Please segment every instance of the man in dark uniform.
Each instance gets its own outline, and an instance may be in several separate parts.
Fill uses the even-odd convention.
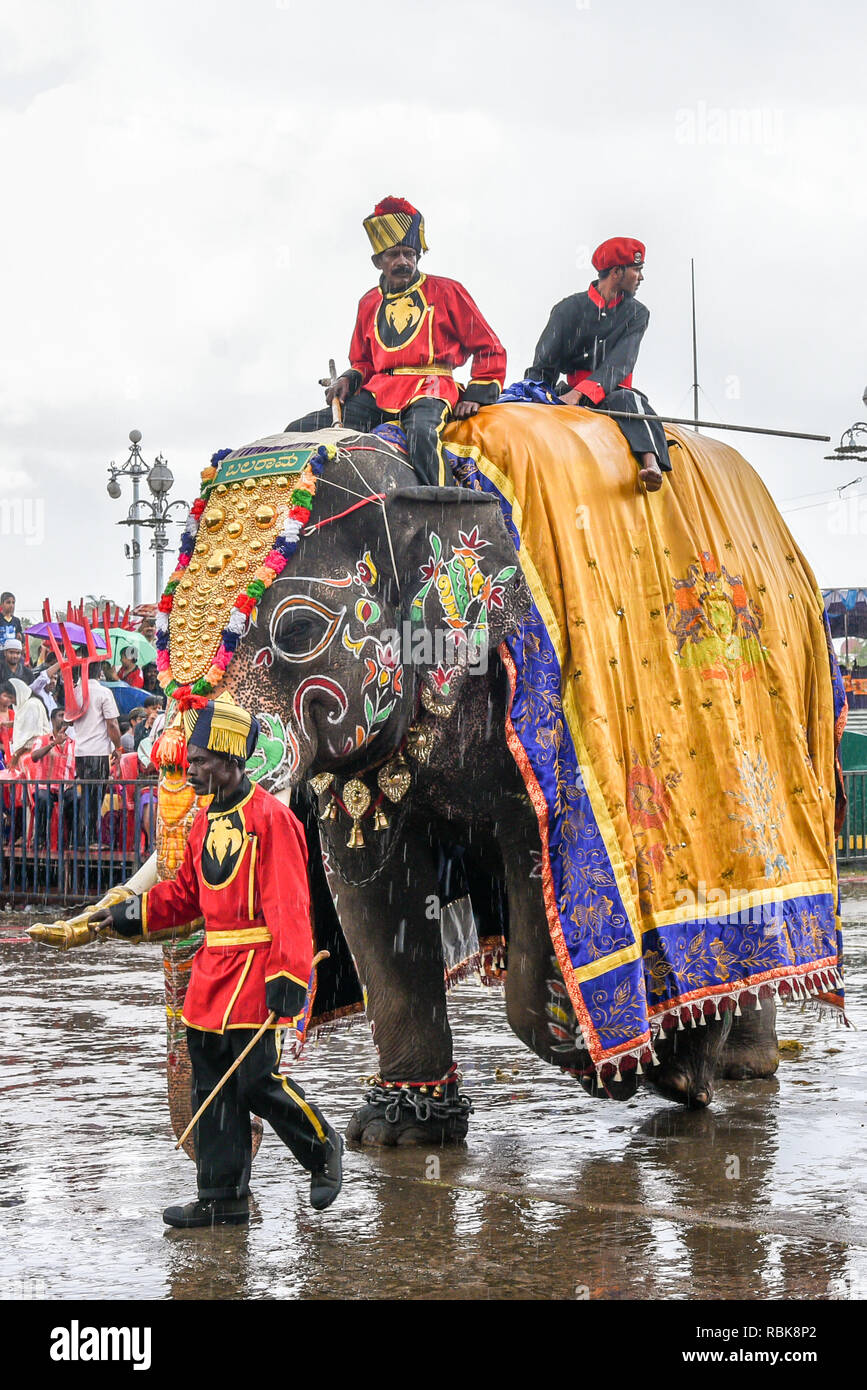
[[[427,250],[422,214],[403,198],[385,198],[363,224],[374,251],[372,262],[381,273],[380,283],[361,299],[349,352],[350,368],[325,392],[329,407],[335,398],[343,405],[343,426],[365,432],[389,420],[397,420],[406,432],[410,461],[423,484],[446,485],[454,482],[439,445],[442,429],[450,417],[467,418],[498,399],[506,371],[506,353],[465,288],[456,281],[419,272],[418,258]],[[332,424],[331,408],[291,422],[286,431],[309,432]],[[461,391],[452,372],[472,357],[472,379]]]
[[[292,1025],[306,1002],[313,958],[304,830],[285,804],[248,780],[244,764],[255,748],[259,726],[249,713],[225,696],[184,713],[189,784],[198,796],[213,795],[213,801],[194,820],[177,877],[99,911],[88,921],[89,936],[63,940],[60,926],[33,929],[34,938],[56,945],[81,944],[105,927],[133,942],[185,935],[174,930],[205,917],[205,940],[194,958],[183,1014],[193,1074],[192,1105],[197,1110],[263,1023],[275,1012],[277,1018],[198,1121],[195,1133],[198,1199],[163,1211],[164,1222],[177,1228],[247,1222],[251,1157],[251,1111],[265,1118],[311,1176],[310,1198],[312,1207],[323,1211],[341,1191],[343,1141],[296,1084],[279,1073],[279,1029]]]
[[[646,397],[632,386],[632,375],[649,318],[649,310],[633,297],[643,278],[645,246],[632,238],[613,238],[599,245],[591,260],[599,275],[586,292],[576,293],[556,304],[535,350],[534,361],[525,376],[554,388],[562,372],[570,389],[559,398],[566,404],[649,415],[655,414]],[[639,475],[648,491],[657,491],[662,486],[662,472],[671,469],[664,429],[658,420],[616,420],[639,464]]]

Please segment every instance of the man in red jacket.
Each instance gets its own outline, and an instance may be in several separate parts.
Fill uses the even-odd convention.
[[[247,1222],[251,1154],[250,1112],[265,1118],[311,1176],[311,1205],[321,1211],[337,1197],[342,1183],[342,1139],[294,1082],[279,1074],[278,1029],[291,1025],[304,1008],[313,959],[305,837],[300,823],[284,804],[247,779],[244,764],[255,748],[259,725],[246,710],[223,697],[184,714],[189,784],[198,796],[212,794],[214,800],[194,820],[178,876],[93,915],[90,928],[108,928],[131,941],[161,940],[203,916],[206,939],[194,958],[183,1014],[193,1073],[193,1111],[197,1110],[272,1011],[278,1017],[199,1120],[195,1130],[198,1200],[164,1210],[166,1224],[181,1227]]]
[[[427,248],[422,214],[403,198],[385,198],[363,224],[374,251],[372,262],[381,273],[380,283],[361,298],[349,352],[350,368],[325,392],[329,407],[335,398],[343,404],[343,426],[365,432],[392,419],[398,421],[406,433],[410,460],[422,484],[445,485],[454,482],[439,445],[442,429],[450,417],[467,418],[498,399],[506,371],[506,352],[464,287],[455,280],[425,275],[417,269],[420,256]],[[306,432],[326,427],[333,422],[329,408],[290,422],[286,430]],[[453,372],[472,356],[472,379],[463,390],[455,381]]]

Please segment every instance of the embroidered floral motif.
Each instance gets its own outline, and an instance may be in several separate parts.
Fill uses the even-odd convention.
[[[611,994],[607,988],[598,986],[592,990],[590,1005],[590,1014],[599,1037],[605,1041],[605,1046],[610,1046],[623,1035],[640,1036],[646,1029],[646,1015],[647,1001],[643,982],[640,977],[628,977],[617,984]]]
[[[746,751],[742,751],[738,757],[742,787],[740,791],[727,790],[726,795],[734,799],[744,813],[730,812],[728,819],[740,822],[744,827],[744,843],[736,848],[737,853],[757,856],[764,859],[764,877],[779,881],[782,873],[787,872],[789,867],[784,855],[778,851],[777,845],[785,815],[785,810],[774,802],[776,779],[762,753],[757,751],[754,761]]]

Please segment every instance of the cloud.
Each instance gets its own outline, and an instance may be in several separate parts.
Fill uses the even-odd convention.
[[[580,4],[453,3],[371,14],[341,0],[324,9],[305,3],[185,3],[49,5],[4,6],[0,119],[7,215],[0,226],[5,331],[0,357],[0,463],[46,496],[46,542],[38,558],[4,537],[3,561],[26,609],[37,612],[46,587],[57,597],[95,589],[125,597],[129,584],[118,522],[127,506],[105,497],[106,465],[125,456],[127,430],[140,427],[148,460],[163,450],[177,478],[174,496],[194,497],[200,470],[213,449],[259,437],[321,401],[318,383],[330,356],[344,362],[357,301],[374,279],[360,220],[383,193],[404,193],[424,208],[431,247],[429,269],[464,282],[508,346],[511,376],[521,376],[552,304],[589,280],[586,249],[614,231],[638,235],[649,245],[645,298],[652,316],[637,375],[657,408],[680,414],[690,401],[689,259],[696,257],[702,399],[732,421],[840,433],[862,410],[864,297],[860,280],[839,271],[864,242],[863,117],[839,85],[852,45],[848,6],[825,7],[818,45],[812,5],[734,1],[722,15],[666,3]],[[782,499],[846,481],[817,447],[731,435]],[[791,518],[821,576],[841,583],[860,572],[861,541]]]

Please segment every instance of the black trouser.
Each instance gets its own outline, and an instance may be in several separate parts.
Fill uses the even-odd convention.
[[[399,413],[380,410],[371,392],[360,390],[345,402],[343,410],[343,427],[364,433],[397,417],[407,436],[409,459],[422,484],[445,486],[455,483],[451,471],[443,456],[441,446],[441,432],[451,412],[448,402],[434,397],[426,397],[415,401]],[[312,432],[333,425],[331,406],[292,421],[286,428],[287,432]]]
[[[88,784],[79,788],[78,819],[78,833],[80,842],[87,843],[98,839],[100,811],[107,781],[110,775],[110,758],[106,756],[83,755],[75,757],[75,768],[76,780],[88,779]]]
[[[62,821],[62,830],[58,828],[58,842],[62,833],[64,843],[69,844],[69,824],[74,806],[75,792],[73,787],[41,786],[37,785],[35,793],[34,814],[34,845],[44,851],[49,845],[51,813],[54,806],[59,804]]]
[[[278,1074],[279,1052],[275,1030],[266,1032],[202,1116],[194,1130],[197,1168],[198,1195],[201,1200],[240,1197],[248,1193],[252,1154],[250,1118],[251,1112],[265,1119],[308,1172],[323,1166],[329,1153],[329,1127],[319,1108],[304,1099],[304,1092],[296,1083]],[[255,1030],[239,1028],[220,1034],[187,1028],[187,1039],[192,1068],[191,1100],[194,1114],[248,1043]]]
[[[655,454],[662,471],[672,471],[664,429],[658,420],[627,420],[615,420],[636,458],[649,452]],[[636,389],[622,387],[611,391],[598,405],[599,411],[622,411],[641,414],[656,414],[645,395]],[[583,396],[580,404],[591,404]]]

